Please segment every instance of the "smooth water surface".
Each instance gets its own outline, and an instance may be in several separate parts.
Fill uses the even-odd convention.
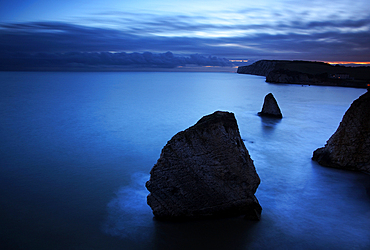
[[[323,145],[335,131],[345,112],[353,101],[367,90],[360,89],[274,84],[266,84],[263,77],[225,73],[128,73],[82,73],[0,72],[0,211],[0,249],[370,249],[370,175],[321,167],[311,160],[312,152]],[[151,210],[146,204],[147,192],[144,185],[149,178],[149,172],[159,157],[161,149],[172,136],[197,122],[202,117],[217,110],[235,112],[241,135],[254,162],[261,181],[256,195],[263,209],[261,222],[252,222],[237,218],[172,223],[153,220]],[[270,92],[274,93],[284,116],[282,120],[263,118],[256,115],[261,109],[264,96]]]

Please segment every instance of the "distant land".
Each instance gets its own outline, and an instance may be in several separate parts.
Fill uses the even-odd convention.
[[[370,88],[370,67],[361,66],[357,67],[349,67],[337,65],[334,66],[323,62],[301,61],[275,60],[261,60],[247,66],[239,66],[236,73],[266,76],[266,82],[309,85],[337,86],[361,88]]]

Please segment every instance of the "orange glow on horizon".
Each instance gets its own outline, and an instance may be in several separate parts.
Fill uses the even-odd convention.
[[[355,62],[341,61],[337,61],[333,62],[329,61],[324,61],[325,63],[332,64],[349,64],[364,65],[370,65],[370,62]]]
[[[232,59],[228,61],[232,62],[248,62],[248,60],[242,59]]]

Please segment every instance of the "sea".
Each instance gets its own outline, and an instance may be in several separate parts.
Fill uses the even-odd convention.
[[[370,249],[370,175],[323,167],[311,160],[313,150],[323,146],[337,128],[344,114],[354,100],[365,93],[366,89],[265,83],[265,77],[232,73],[200,72],[0,72],[0,249],[74,250],[127,249],[233,249],[237,250],[248,249]],[[158,159],[162,148],[177,133],[195,124],[201,117],[218,110],[234,112],[241,135],[262,181],[255,195],[263,208],[261,221],[249,221],[239,217],[178,222],[159,221],[154,218],[151,209],[146,203],[148,192],[145,187],[151,169]],[[262,118],[256,114],[261,110],[264,98],[267,93],[273,93],[283,114],[283,119]]]

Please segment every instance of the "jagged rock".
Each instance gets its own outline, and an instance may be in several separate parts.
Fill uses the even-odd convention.
[[[156,218],[163,219],[179,219],[198,218],[216,216],[225,216],[244,215],[250,219],[259,219],[262,209],[254,194],[260,182],[259,178],[249,154],[240,136],[238,126],[233,113],[218,111],[200,119],[196,124],[189,128],[176,134],[166,145],[162,150],[160,157],[150,172],[150,180],[145,184],[150,193],[147,198],[147,203],[151,207]]]
[[[271,92],[265,96],[263,105],[262,110],[261,112],[258,112],[258,115],[263,116],[267,116],[279,118],[282,118],[282,114],[276,100]]]
[[[362,171],[370,173],[370,91],[361,96],[351,104],[350,108],[346,112],[339,126],[334,134],[330,137],[325,146],[314,151],[312,159],[318,162],[320,165],[337,168]]]

